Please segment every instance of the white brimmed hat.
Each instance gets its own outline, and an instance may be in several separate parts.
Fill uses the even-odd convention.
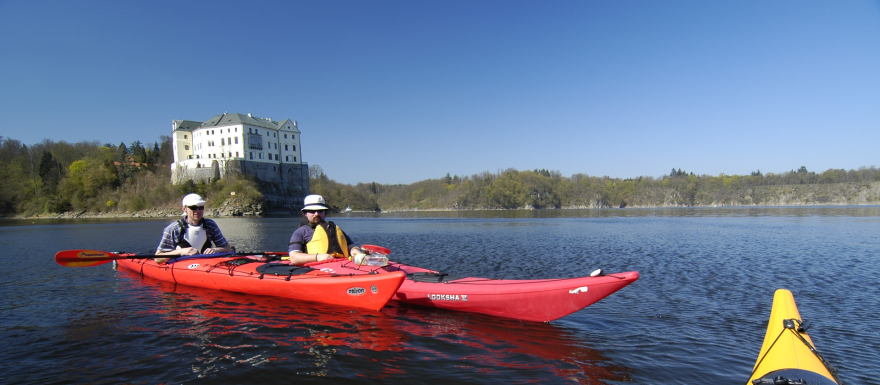
[[[310,210],[330,210],[326,205],[325,199],[320,195],[307,195],[304,200],[304,206],[301,211]]]
[[[193,193],[194,194],[189,194],[184,197],[182,201],[183,206],[203,206],[206,202],[200,195]]]

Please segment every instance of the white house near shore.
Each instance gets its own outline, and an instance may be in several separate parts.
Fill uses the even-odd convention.
[[[296,121],[288,119],[280,121],[235,113],[225,113],[213,117],[203,122],[180,120],[172,120],[174,162],[171,166],[172,182],[176,184],[189,180],[195,181],[224,178],[228,173],[235,172],[249,174],[264,181],[280,183],[280,187],[308,190],[308,164],[302,161],[300,134]]]

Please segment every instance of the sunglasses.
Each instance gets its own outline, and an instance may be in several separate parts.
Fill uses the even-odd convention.
[[[190,210],[194,211],[199,210],[204,210],[205,206],[187,206]]]
[[[325,210],[302,210],[306,213],[310,213],[315,214],[323,212]]]

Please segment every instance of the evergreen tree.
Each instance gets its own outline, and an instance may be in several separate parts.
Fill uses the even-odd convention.
[[[44,150],[38,168],[38,173],[43,183],[43,191],[47,194],[55,194],[59,183],[62,178],[62,167],[50,152]]]
[[[126,146],[123,142],[120,142],[119,146],[117,148],[116,161],[123,163],[127,162],[128,156],[128,150]]]

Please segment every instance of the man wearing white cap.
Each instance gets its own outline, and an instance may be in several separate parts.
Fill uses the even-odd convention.
[[[289,254],[291,263],[299,265],[308,262],[321,261],[338,257],[345,258],[362,253],[359,247],[337,226],[332,222],[325,221],[327,207],[324,198],[320,195],[307,195],[304,200],[303,214],[308,223],[304,224],[294,231],[289,242]]]
[[[215,221],[204,218],[205,200],[197,194],[187,194],[182,201],[185,218],[170,224],[164,229],[162,238],[155,255],[169,255],[182,256],[200,254],[209,254],[229,252],[233,250],[223,235]],[[155,258],[156,263],[164,263],[171,258]]]

